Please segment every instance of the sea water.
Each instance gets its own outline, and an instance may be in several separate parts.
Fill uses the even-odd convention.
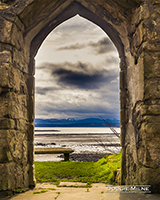
[[[62,134],[89,134],[87,133],[95,134],[93,133],[100,134],[104,134],[113,133],[111,129],[108,127],[35,127],[35,133],[42,134],[46,134],[44,133],[50,134],[54,134],[52,133],[59,134],[57,133]],[[120,132],[120,128],[114,127],[113,127],[119,134]]]

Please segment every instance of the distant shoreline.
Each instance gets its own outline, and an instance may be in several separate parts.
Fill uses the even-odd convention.
[[[79,119],[75,119],[70,118],[66,119],[36,119],[34,120],[35,124],[35,127],[62,127],[66,128],[69,127],[69,128],[73,127],[77,128],[82,127],[82,128],[89,127],[89,128],[96,127],[108,127],[107,123],[108,123],[112,126],[110,127],[120,127],[120,120],[116,119],[105,119],[103,120],[99,118],[93,118]]]
[[[48,124],[50,125],[46,124],[37,124],[39,125],[35,124],[35,127],[39,128],[37,127],[44,128],[42,127],[47,128],[45,127],[50,128],[48,127],[52,128],[51,127],[57,128],[55,127],[60,128],[95,128],[93,127],[97,128],[95,127],[99,128],[103,128],[104,127],[105,128],[109,126],[103,125],[95,125],[97,124],[93,125],[89,125],[83,124],[85,125],[78,125],[80,124],[76,125],[78,124],[68,125],[52,125]],[[111,127],[120,128],[120,126],[118,125],[114,125]]]

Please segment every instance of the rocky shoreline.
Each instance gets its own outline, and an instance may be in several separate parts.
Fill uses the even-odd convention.
[[[121,148],[119,143],[112,144],[106,144],[103,146],[99,144],[87,144],[89,145],[83,144],[70,144],[66,145],[49,143],[48,144],[40,143],[35,143],[35,147],[63,147],[70,148],[74,150],[74,152],[70,154],[70,160],[74,161],[85,162],[95,162],[97,161],[106,155],[117,153],[119,152]],[[57,154],[59,155],[53,154],[55,155],[48,154],[50,155],[45,154],[47,155],[35,155],[35,161],[59,161],[63,160],[63,154]]]
[[[95,162],[102,158],[106,155],[105,153],[101,153],[91,152],[93,153],[89,152],[86,152],[82,153],[74,153],[70,154],[70,160],[74,161],[83,162]],[[63,155],[58,156],[61,158],[63,158]]]
[[[112,133],[110,133],[108,128],[104,129],[103,128],[99,130],[98,128],[93,129],[91,128],[87,129],[80,128],[82,129],[75,128],[65,129],[67,128],[58,129],[57,127],[56,131],[44,129],[37,130],[35,134],[35,147],[42,148],[40,147],[45,148],[45,147],[49,148],[60,147],[70,148],[74,150],[74,152],[70,154],[70,160],[75,161],[80,161],[95,162],[103,157],[104,155],[117,153],[121,150],[120,142],[119,138]],[[63,154],[55,155],[57,154],[43,155],[37,155],[36,153],[35,157],[35,161],[59,161],[63,160]]]

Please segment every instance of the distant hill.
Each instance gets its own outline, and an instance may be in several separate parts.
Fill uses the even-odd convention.
[[[35,127],[107,127],[107,126],[104,121],[99,118],[91,118],[81,119],[77,120],[72,118],[67,118],[69,119],[35,119]],[[106,119],[104,120],[111,124],[111,126],[116,127],[120,127],[120,120],[116,119]]]

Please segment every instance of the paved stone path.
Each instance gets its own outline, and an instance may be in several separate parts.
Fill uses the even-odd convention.
[[[14,200],[55,200],[53,199],[62,200],[160,200],[160,194],[140,194],[112,193],[106,193],[106,184],[99,183],[93,184],[92,183],[92,188],[86,189],[88,188],[83,188],[63,187],[56,187],[55,185],[48,183],[43,183],[41,184],[37,184],[36,188],[33,190],[31,190],[21,194],[13,196],[11,199]],[[33,194],[33,192],[39,191],[43,191],[41,190],[47,190],[47,192],[38,194]],[[71,185],[69,184],[75,185],[75,184],[79,185],[83,185],[83,183],[62,183],[60,184],[64,184]]]

